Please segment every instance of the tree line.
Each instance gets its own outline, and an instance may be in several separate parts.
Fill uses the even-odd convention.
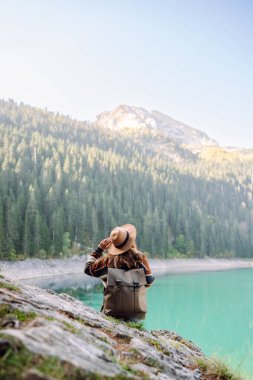
[[[0,259],[11,259],[27,257],[63,257],[93,249],[100,240],[108,235],[115,226],[126,223],[133,223],[137,227],[139,248],[154,257],[186,256],[191,257],[234,257],[253,257],[252,188],[252,164],[248,162],[205,161],[169,140],[159,147],[160,136],[155,136],[152,131],[121,133],[97,127],[95,123],[80,122],[69,117],[9,101],[0,101]]]

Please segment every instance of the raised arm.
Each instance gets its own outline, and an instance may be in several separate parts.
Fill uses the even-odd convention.
[[[151,287],[155,279],[153,275],[152,276],[152,271],[148,260],[146,256],[143,256],[142,263],[144,270],[146,278],[147,283],[146,287]]]
[[[106,274],[107,274],[107,268],[104,263],[103,259],[101,259],[104,250],[108,248],[111,243],[111,241],[108,237],[107,239],[103,239],[99,244],[98,246],[88,258],[85,264],[84,273],[90,276],[96,277],[100,277]]]

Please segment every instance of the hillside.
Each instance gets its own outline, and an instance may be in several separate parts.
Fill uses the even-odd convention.
[[[0,258],[4,259],[20,257],[65,257],[93,247],[116,226],[127,222],[135,224],[138,230],[138,243],[141,250],[149,252],[152,256],[169,257],[177,254],[200,257],[232,256],[253,257],[252,189],[252,151],[220,147],[210,138],[201,132],[180,123],[178,127],[180,139],[175,139],[176,122],[168,129],[169,117],[152,112],[155,122],[164,119],[159,128],[144,127],[122,128],[109,123],[109,112],[105,118],[112,127],[103,123],[101,114],[95,123],[78,121],[61,115],[10,101],[0,101]],[[209,145],[189,145],[195,135],[195,142],[204,142]],[[138,117],[140,110],[135,108]]]
[[[207,358],[196,345],[174,333],[166,330],[155,330],[151,332],[144,330],[140,324],[131,322],[127,323],[107,317],[68,295],[63,293],[58,295],[53,291],[18,284],[0,276],[0,380],[103,380],[113,379],[118,380],[166,379],[171,380],[214,380],[218,379],[231,380],[240,380],[239,376],[234,375],[224,364]]]

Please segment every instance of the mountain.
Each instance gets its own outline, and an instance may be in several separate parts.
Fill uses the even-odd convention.
[[[150,118],[145,116],[156,114],[129,107],[128,118],[135,120],[132,128],[117,128],[108,113],[93,123],[74,120],[69,117],[9,101],[0,101],[0,259],[12,259],[24,257],[65,257],[91,249],[117,225],[128,223],[135,224],[138,230],[137,241],[141,250],[149,252],[151,256],[168,257],[179,255],[191,257],[222,257],[226,256],[253,257],[253,210],[252,151],[220,147],[199,131],[195,132],[198,138],[193,138],[195,130],[181,124],[177,134],[174,125],[159,121],[162,117]],[[185,142],[209,141],[211,145],[186,145]],[[118,110],[118,120],[126,114],[120,106]],[[141,127],[136,120],[148,120],[148,124],[144,123]]]
[[[172,140],[181,145],[182,144],[204,146],[218,146],[217,142],[209,137],[205,133],[174,119],[169,116],[157,111],[148,111],[143,108],[125,105],[121,105],[111,112],[103,112],[97,116],[96,123],[99,127],[122,131],[123,130],[136,130],[140,132],[147,130],[157,132],[161,135]]]

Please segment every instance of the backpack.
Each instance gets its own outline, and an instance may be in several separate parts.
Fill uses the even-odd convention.
[[[147,284],[145,274],[143,268],[137,269],[124,270],[122,269],[108,268],[107,284],[104,291],[104,298],[103,311],[105,315],[126,319],[131,318],[144,319],[147,311],[146,293],[146,289],[145,285]]]

